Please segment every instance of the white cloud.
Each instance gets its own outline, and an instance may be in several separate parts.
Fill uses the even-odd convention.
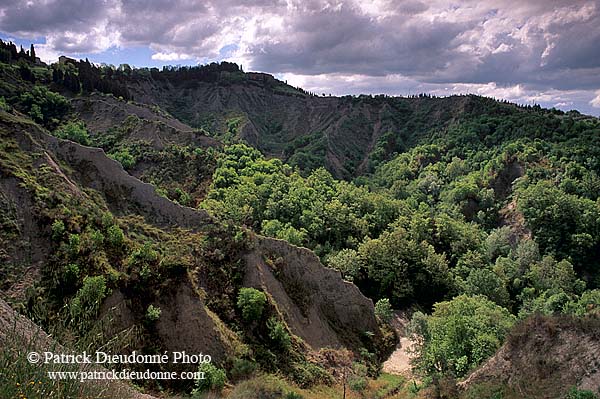
[[[597,91],[596,92],[596,97],[592,99],[589,103],[592,107],[596,108],[600,108],[600,90],[599,90]]]
[[[40,58],[43,62],[50,63],[57,62],[60,54],[56,51],[50,46],[46,44],[35,44],[35,50],[36,56]]]
[[[190,60],[195,58],[191,56],[190,55],[173,52],[167,53],[159,52],[154,54],[150,57],[154,60],[163,61],[173,61]]]

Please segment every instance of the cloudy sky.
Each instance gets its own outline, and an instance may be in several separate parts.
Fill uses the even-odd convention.
[[[137,66],[192,64],[223,60],[239,62],[247,70],[270,72],[290,83],[315,92],[340,95],[365,93],[399,95],[427,92],[435,94],[472,93],[567,110],[574,109],[600,116],[600,0],[471,0],[459,1],[423,0],[246,0],[0,0],[0,36],[26,45],[33,41],[42,60],[53,61],[61,54],[119,65],[125,62]]]

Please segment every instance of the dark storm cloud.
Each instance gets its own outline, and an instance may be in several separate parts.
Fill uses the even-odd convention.
[[[0,31],[10,34],[46,36],[49,51],[78,53],[101,51],[113,46],[149,46],[160,60],[191,58],[202,60],[219,58],[223,47],[235,48],[229,59],[243,63],[246,68],[287,75],[387,77],[396,75],[427,85],[468,84],[502,87],[518,86],[530,90],[586,90],[593,92],[600,88],[600,0],[475,0],[457,1],[435,0],[305,0],[173,0],[53,0],[5,0],[0,5]]]
[[[0,29],[5,32],[14,33],[32,33],[40,35],[68,30],[73,30],[79,32],[87,30],[99,20],[106,17],[110,2],[103,0],[70,0],[36,1],[8,0],[0,3]]]
[[[389,73],[420,74],[431,72],[444,67],[455,56],[452,52],[454,46],[453,41],[465,27],[443,21],[433,22],[416,22],[409,19],[384,17],[380,20],[373,16],[362,14],[358,8],[343,5],[339,7],[306,12],[302,10],[293,14],[283,32],[269,31],[261,32],[267,37],[280,37],[276,42],[258,42],[249,46],[248,53],[257,69],[273,72],[297,72],[313,74],[339,72],[372,75],[384,75]]]

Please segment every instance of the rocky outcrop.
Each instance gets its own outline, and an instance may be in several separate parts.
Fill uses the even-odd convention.
[[[264,290],[273,298],[293,333],[301,338],[314,349],[329,347],[335,348],[345,346],[356,349],[362,346],[361,340],[367,332],[375,333],[379,331],[375,317],[373,304],[371,300],[362,295],[358,288],[351,283],[344,281],[338,271],[324,267],[317,256],[310,250],[294,246],[282,240],[260,237],[254,242],[254,250],[246,254],[246,270],[244,285]]]

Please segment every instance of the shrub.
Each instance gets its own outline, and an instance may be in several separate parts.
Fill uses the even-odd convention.
[[[76,264],[69,264],[63,268],[63,275],[62,279],[66,285],[75,285],[79,277],[80,270],[78,265]]]
[[[161,310],[160,307],[150,304],[147,309],[145,317],[147,321],[152,322],[159,320],[161,314]]]
[[[195,383],[196,387],[193,391],[192,394],[194,398],[200,397],[201,394],[210,390],[215,391],[221,391],[226,383],[226,374],[224,370],[217,367],[211,363],[201,363],[198,369],[198,372],[204,373],[204,378],[197,379]]]
[[[348,384],[350,389],[356,392],[361,392],[365,390],[368,384],[367,380],[366,378],[361,376],[362,377],[354,377],[349,379]]]
[[[80,322],[80,327],[85,328],[86,322],[96,316],[102,301],[107,296],[107,290],[105,278],[102,276],[98,276],[94,277],[86,276],[83,281],[83,285],[78,291],[75,297],[71,301],[69,309],[72,320]]]
[[[10,106],[6,103],[6,101],[4,97],[0,97],[0,111],[8,111],[10,110]]]
[[[241,310],[244,320],[249,321],[255,320],[260,318],[262,314],[267,301],[266,295],[262,292],[253,288],[241,288],[238,295],[237,304],[238,308]]]
[[[89,229],[89,239],[93,248],[93,250],[97,250],[101,249],[105,239],[104,235],[98,230],[93,229]]]
[[[292,380],[302,388],[308,388],[316,384],[328,384],[332,382],[332,377],[326,370],[315,364],[308,362],[295,363],[293,367],[291,376]]]
[[[114,224],[114,219],[113,215],[110,212],[106,211],[108,212],[103,212],[101,218],[100,222],[103,228],[107,229],[108,228]]]
[[[76,122],[71,121],[64,125],[56,129],[53,133],[54,136],[59,138],[73,141],[83,145],[90,145],[90,139],[87,131],[83,122],[80,121]]]
[[[80,247],[80,236],[77,234],[70,234],[69,237],[69,241],[68,245],[69,251],[71,254],[75,254],[79,253]]]
[[[62,238],[65,231],[65,226],[63,221],[61,220],[55,220],[52,225],[51,229],[52,233],[52,239],[56,241],[60,241]]]
[[[110,246],[114,248],[120,248],[123,244],[124,240],[124,236],[123,232],[118,225],[113,225],[108,228],[107,233],[107,241]]]
[[[285,325],[274,317],[271,317],[267,322],[267,327],[269,331],[269,337],[280,350],[286,351],[290,348],[291,344],[291,340],[290,336],[287,331]]]
[[[367,388],[368,382],[367,378],[366,378],[368,371],[367,367],[363,364],[358,362],[354,362],[352,366],[352,372],[348,380],[348,384],[351,390],[358,392],[362,392]]]
[[[390,303],[389,299],[384,298],[377,301],[375,305],[375,313],[378,318],[385,323],[390,323],[393,317],[393,310]]]
[[[131,253],[127,262],[131,265],[135,265],[140,266],[141,274],[140,272],[141,277],[148,277],[150,274],[150,270],[148,266],[155,263],[159,260],[159,256],[158,252],[153,249],[150,242],[146,242],[143,246],[139,247]]]
[[[233,362],[230,372],[232,378],[236,380],[240,380],[245,378],[251,375],[256,371],[257,367],[256,363],[252,361],[246,359],[234,358],[232,364]]]
[[[109,157],[116,161],[120,163],[124,169],[129,169],[133,167],[137,162],[135,158],[129,151],[126,147],[125,149],[109,154]]]
[[[589,390],[579,390],[575,387],[574,387],[569,390],[569,391],[565,397],[565,399],[598,399],[598,396],[591,391]]]

